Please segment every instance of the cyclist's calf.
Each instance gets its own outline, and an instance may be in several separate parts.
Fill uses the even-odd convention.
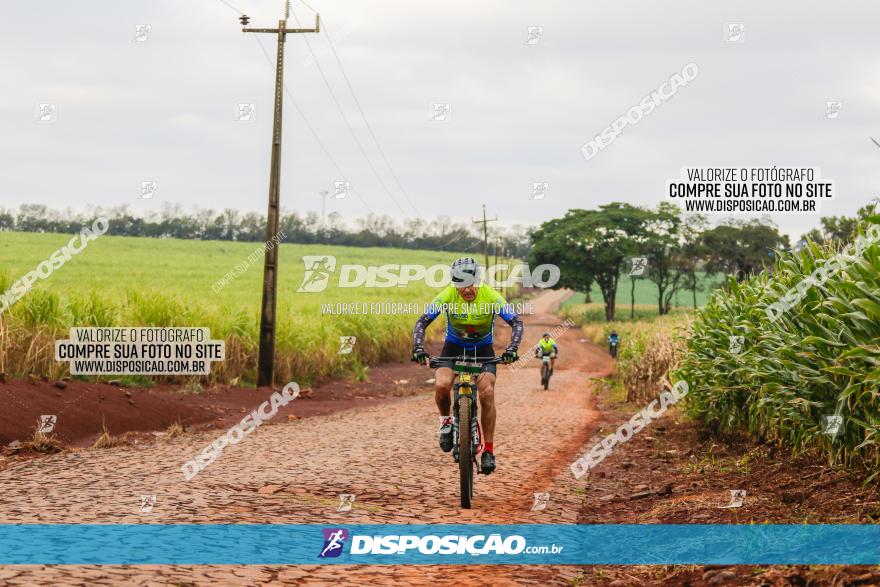
[[[496,416],[494,397],[494,387],[496,376],[491,373],[484,372],[479,376],[477,381],[478,387],[478,394],[480,406],[480,417],[484,442],[492,443],[494,439],[494,431]]]
[[[435,370],[435,401],[442,416],[449,416],[451,409],[451,391],[454,379],[454,372],[449,368],[442,367]]]

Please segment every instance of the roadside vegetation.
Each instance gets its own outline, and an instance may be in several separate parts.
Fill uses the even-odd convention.
[[[813,230],[797,251],[776,251],[771,265],[757,271],[729,275],[726,282],[712,291],[706,304],[694,312],[687,308],[634,304],[630,312],[618,312],[614,321],[608,321],[608,304],[570,302],[563,308],[563,315],[576,321],[588,338],[607,349],[608,334],[615,329],[621,338],[614,384],[628,402],[642,402],[655,397],[669,381],[686,380],[690,389],[685,404],[689,415],[701,421],[709,432],[749,436],[754,440],[785,447],[800,453],[822,454],[829,464],[840,464],[866,472],[869,479],[880,477],[880,242],[868,240],[868,234],[876,234],[880,218],[864,207],[854,219],[835,217],[822,219],[822,230]],[[648,301],[649,295],[641,282],[639,301]],[[774,308],[787,294],[793,302]],[[708,261],[702,265],[707,279],[711,272]],[[826,274],[814,273],[821,267],[832,267]]]
[[[212,338],[226,341],[226,361],[214,363],[205,384],[238,380],[242,384],[255,381],[261,293],[262,257],[217,291],[211,287],[260,247],[254,243],[135,238],[103,236],[45,280],[38,280],[33,289],[0,315],[0,371],[15,376],[46,375],[58,378],[67,374],[67,364],[54,361],[54,340],[66,339],[71,326],[197,326],[210,328]],[[338,270],[332,274],[324,292],[296,293],[304,277],[303,255],[333,255],[340,264],[382,265],[388,263],[449,264],[458,253],[282,244],[279,251],[278,324],[276,347],[276,380],[307,384],[330,376],[356,373],[366,378],[366,365],[408,356],[412,326],[418,314],[408,313],[388,315],[322,314],[322,305],[342,303],[416,303],[421,310],[438,291],[420,280],[403,287],[377,288],[337,288]],[[0,293],[71,238],[61,234],[3,233],[0,242]],[[355,336],[357,341],[351,354],[340,354],[340,336]],[[439,323],[432,331],[441,332]]]
[[[740,283],[733,281],[714,295],[708,304],[697,313],[677,376],[688,381],[691,389],[687,399],[690,412],[723,431],[745,431],[759,438],[803,450],[819,450],[831,461],[865,467],[875,478],[880,470],[880,277],[880,243],[875,241],[856,254],[851,244],[831,241],[821,245],[811,242],[799,252],[780,255],[772,270]],[[803,297],[771,320],[766,309],[792,291],[803,291]],[[832,259],[841,259],[841,270],[830,273],[827,279],[811,282],[807,277]],[[869,222],[880,223],[880,216],[873,216]],[[866,235],[867,223],[862,226],[861,235]]]
[[[562,309],[562,315],[580,324],[583,332],[588,339],[603,348],[608,349],[608,337],[612,331],[616,331],[621,339],[618,349],[617,368],[612,380],[617,393],[630,402],[644,402],[655,398],[667,382],[669,370],[676,366],[685,349],[685,339],[693,314],[688,308],[675,308],[665,315],[659,315],[655,306],[639,305],[635,307],[636,319],[607,322],[602,319],[603,309],[600,304],[571,304]]]
[[[587,294],[586,302],[601,301],[604,307],[604,319],[609,322],[619,319],[621,313],[639,303],[646,303],[646,285],[653,289],[650,299],[660,315],[668,314],[673,307],[686,304],[695,309],[706,301],[704,295],[719,286],[732,276],[739,283],[770,269],[779,254],[790,250],[789,239],[769,220],[726,219],[710,227],[707,217],[684,213],[676,206],[666,202],[652,209],[614,201],[591,210],[571,209],[562,217],[545,222],[531,233],[532,247],[528,257],[531,266],[547,263],[559,265],[562,276],[556,288],[566,288]],[[797,251],[809,241],[835,243],[851,240],[854,227],[873,213],[874,205],[870,204],[859,210],[856,217],[825,217],[821,219],[821,229],[813,229],[794,245]]]

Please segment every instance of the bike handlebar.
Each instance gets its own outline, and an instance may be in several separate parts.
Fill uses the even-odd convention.
[[[496,364],[502,362],[502,357],[498,356],[492,357],[466,357],[456,356],[450,357],[434,356],[428,355],[428,367],[436,367],[440,362],[455,361],[468,362],[476,364]]]

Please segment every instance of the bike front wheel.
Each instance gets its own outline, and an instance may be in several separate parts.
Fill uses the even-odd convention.
[[[471,500],[473,492],[473,477],[474,473],[473,464],[471,428],[471,420],[472,412],[471,408],[472,398],[468,396],[461,396],[457,405],[459,428],[459,457],[460,479],[461,508],[471,509]]]

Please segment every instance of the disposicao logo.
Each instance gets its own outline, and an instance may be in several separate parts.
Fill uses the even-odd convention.
[[[303,280],[297,291],[300,293],[306,292],[310,293],[323,291],[327,287],[330,276],[336,268],[336,257],[327,255],[329,256],[303,256],[302,258],[305,268]]]
[[[323,531],[324,540],[322,550],[319,555],[319,558],[333,558],[338,557],[342,553],[345,542],[349,536],[349,530],[342,528],[325,528]]]
[[[473,284],[475,277],[443,264],[429,266],[410,264],[361,265],[357,264],[343,264],[338,266],[337,288],[358,288],[362,287],[379,288],[406,287],[412,282],[424,281],[429,287],[439,288],[448,285],[453,278],[463,286]],[[493,287],[507,287],[520,284],[524,287],[550,288],[558,283],[561,275],[559,267],[551,264],[542,264],[532,269],[525,263],[508,264],[502,263],[478,270],[477,281],[484,281]],[[337,258],[329,255],[308,255],[302,257],[304,269],[303,279],[297,293],[315,293],[324,291],[330,284],[331,277],[337,272]],[[500,273],[504,275],[504,279],[499,278]]]
[[[411,534],[368,535],[352,534],[346,528],[323,528],[324,542],[318,558],[335,558],[346,552],[351,555],[467,555],[472,556],[495,555],[558,555],[564,550],[564,546],[555,543],[538,545],[528,545],[525,537],[517,534],[505,536],[498,533],[467,535],[443,535],[431,534],[423,536]]]

